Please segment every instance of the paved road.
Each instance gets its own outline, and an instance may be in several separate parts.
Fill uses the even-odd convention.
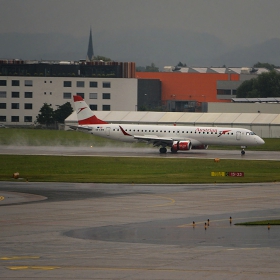
[[[152,148],[147,146],[147,148],[113,147],[72,147],[58,146],[54,147],[46,146],[0,146],[0,154],[37,155],[58,155],[69,156],[73,155],[80,156],[99,156],[136,157],[154,157],[177,158],[207,158],[211,159],[215,158],[228,159],[255,160],[280,160],[280,152],[255,151],[247,150],[245,156],[241,156],[240,151],[236,150],[192,150],[184,152],[180,151],[175,154],[170,153],[164,154],[160,154],[157,148]]]
[[[183,185],[146,185],[94,184],[4,182],[0,182],[0,209],[1,213],[0,248],[0,279],[159,279],[280,279],[280,227],[273,226],[268,230],[267,226],[250,227],[234,226],[236,222],[280,218],[280,183],[259,184]]]

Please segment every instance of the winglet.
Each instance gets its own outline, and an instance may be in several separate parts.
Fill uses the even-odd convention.
[[[81,96],[75,95],[73,96],[74,102],[74,103],[78,119],[78,121],[79,125],[98,124],[108,124],[108,123],[104,121],[97,118],[84,100]]]

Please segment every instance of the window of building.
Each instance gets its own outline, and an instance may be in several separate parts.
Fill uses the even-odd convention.
[[[217,89],[217,95],[231,95],[231,90],[229,89]]]
[[[90,81],[89,84],[90,87],[93,88],[97,88],[98,86],[98,82],[94,81]]]
[[[20,93],[18,92],[12,92],[12,95],[11,93],[12,98],[19,98],[20,97]]]
[[[103,111],[110,111],[110,105],[103,105],[102,108]]]
[[[72,82],[70,81],[64,81],[63,84],[64,87],[72,87]]]
[[[68,92],[64,92],[63,94],[63,98],[66,99],[71,99],[72,98],[72,94]]]
[[[6,109],[6,103],[0,103],[0,109]]]
[[[7,85],[7,81],[5,80],[0,80],[0,86],[6,86]]]
[[[19,109],[19,103],[11,103],[11,109]]]
[[[84,99],[84,93],[78,93],[76,94]]]
[[[111,88],[111,83],[109,82],[103,82],[103,88]]]
[[[111,93],[103,93],[103,99],[111,99],[110,94]]]
[[[6,122],[6,116],[0,116],[0,122]]]
[[[19,116],[11,116],[11,122],[19,122]]]
[[[27,98],[32,98],[33,97],[33,93],[31,92],[25,92],[24,95],[25,93],[24,97]]]
[[[32,109],[32,103],[25,103],[24,105],[24,109]]]
[[[33,81],[31,80],[25,80],[25,86],[33,86]]]
[[[97,93],[89,93],[89,98],[92,99],[97,99]]]
[[[6,91],[0,91],[0,98],[6,98],[7,96],[7,95]]]
[[[20,86],[20,81],[18,80],[12,80],[12,86]]]
[[[24,122],[32,122],[32,116],[24,116]]]
[[[88,106],[90,107],[90,109],[94,111],[97,111],[97,105],[96,104],[92,104]]]
[[[76,86],[79,87],[84,87],[84,81],[77,81]]]

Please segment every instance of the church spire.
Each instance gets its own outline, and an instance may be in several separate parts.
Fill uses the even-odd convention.
[[[92,41],[92,31],[90,27],[90,33],[88,47],[87,56],[86,60],[88,61],[92,61],[94,58],[93,46]]]

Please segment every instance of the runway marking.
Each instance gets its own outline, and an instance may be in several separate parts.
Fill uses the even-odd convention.
[[[6,198],[4,196],[0,196],[0,201],[4,200]]]
[[[10,266],[8,267],[7,268],[7,269],[14,270],[29,270],[27,269],[36,270],[50,270],[59,269],[62,267],[54,266]]]
[[[125,271],[129,272],[132,271],[149,272],[147,271],[154,272],[158,272],[162,273],[163,272],[176,273],[180,272],[191,273],[195,272],[212,274],[214,275],[219,273],[223,273],[236,275],[236,271],[230,271],[222,269],[218,270],[204,269],[179,269],[166,268],[136,267],[102,267],[80,266],[60,266],[62,267],[54,266],[13,266],[5,268],[12,270],[52,270],[56,269],[73,270],[81,270],[104,271]],[[270,275],[268,276],[276,275],[274,276],[280,275],[278,271],[267,272],[257,271],[243,271],[238,272],[242,275]]]
[[[38,259],[41,257],[37,256],[14,256],[10,257],[1,257],[0,260],[16,260],[31,259]]]
[[[170,202],[162,204],[155,205],[151,206],[147,206],[151,208],[152,207],[162,207],[171,205],[175,203],[175,200],[171,198],[162,196],[151,195],[154,197],[162,198],[163,199],[169,200]],[[150,196],[149,194],[148,196]]]

